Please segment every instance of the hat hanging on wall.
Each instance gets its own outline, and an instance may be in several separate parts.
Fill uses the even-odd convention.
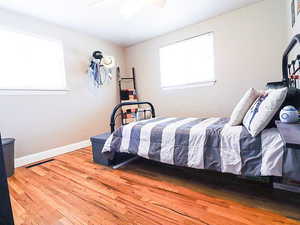
[[[115,59],[113,56],[109,56],[103,55],[102,51],[94,51],[90,59],[90,65],[88,71],[88,73],[93,82],[96,87],[100,87],[111,80],[112,78],[112,69],[116,66]]]
[[[94,51],[92,55],[95,59],[97,59],[101,60],[103,57],[103,55],[101,51]]]
[[[115,67],[115,60],[113,56],[104,56],[101,61],[101,65],[102,65],[107,68],[110,69]]]

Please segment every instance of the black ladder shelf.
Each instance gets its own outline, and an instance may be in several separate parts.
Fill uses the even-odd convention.
[[[117,75],[119,88],[120,98],[120,103],[129,102],[137,102],[138,100],[136,89],[136,79],[135,70],[136,69],[132,68],[132,77],[121,77],[121,74],[119,66],[117,69]],[[121,108],[121,112],[122,124],[123,125],[127,124],[136,120],[136,115],[138,111],[138,105],[132,105],[130,106],[124,106]],[[124,87],[123,81],[132,81],[132,85],[131,83],[132,88]],[[129,82],[125,83],[128,85]]]
[[[117,74],[119,85],[120,92],[122,89],[122,81],[127,80],[132,80],[133,82],[133,89],[136,90],[136,81],[135,68],[132,68],[132,77],[121,77],[120,70],[119,66],[117,69]]]

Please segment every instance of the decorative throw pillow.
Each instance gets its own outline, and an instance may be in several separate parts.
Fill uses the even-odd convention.
[[[253,88],[251,88],[246,92],[234,109],[231,115],[230,122],[229,120],[229,125],[233,126],[237,126],[242,124],[243,119],[248,111],[249,109],[255,101],[261,94],[261,93]]]
[[[254,137],[258,135],[262,130],[266,128],[266,127],[272,119],[283,103],[286,97],[288,88],[281,88],[283,89],[278,89],[270,90],[266,91],[264,95],[259,96],[257,99],[248,111],[246,115],[243,120],[243,124],[251,135]]]

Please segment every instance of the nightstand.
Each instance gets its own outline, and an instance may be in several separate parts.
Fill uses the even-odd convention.
[[[300,150],[300,123],[294,123],[290,124],[286,123],[282,123],[281,121],[276,121],[276,125],[285,143],[287,148],[293,148],[296,150]]]
[[[281,189],[297,192],[300,192],[300,135],[300,123],[296,123],[292,124],[283,123],[280,121],[276,121],[276,125],[280,134],[283,139],[285,143],[285,147],[283,161],[283,180],[281,184],[275,182],[274,185]]]

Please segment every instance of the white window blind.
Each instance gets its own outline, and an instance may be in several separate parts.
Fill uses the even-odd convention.
[[[60,41],[46,39],[41,37],[23,33],[14,32],[0,28],[0,89],[5,90],[50,90],[48,91],[57,90],[66,90],[66,83],[64,63],[63,47]]]
[[[214,38],[213,33],[209,33],[169,45],[160,49],[160,58],[161,80],[161,86],[164,88],[169,88],[181,86],[185,86],[201,84],[207,84],[211,83],[215,81],[214,60]]]

